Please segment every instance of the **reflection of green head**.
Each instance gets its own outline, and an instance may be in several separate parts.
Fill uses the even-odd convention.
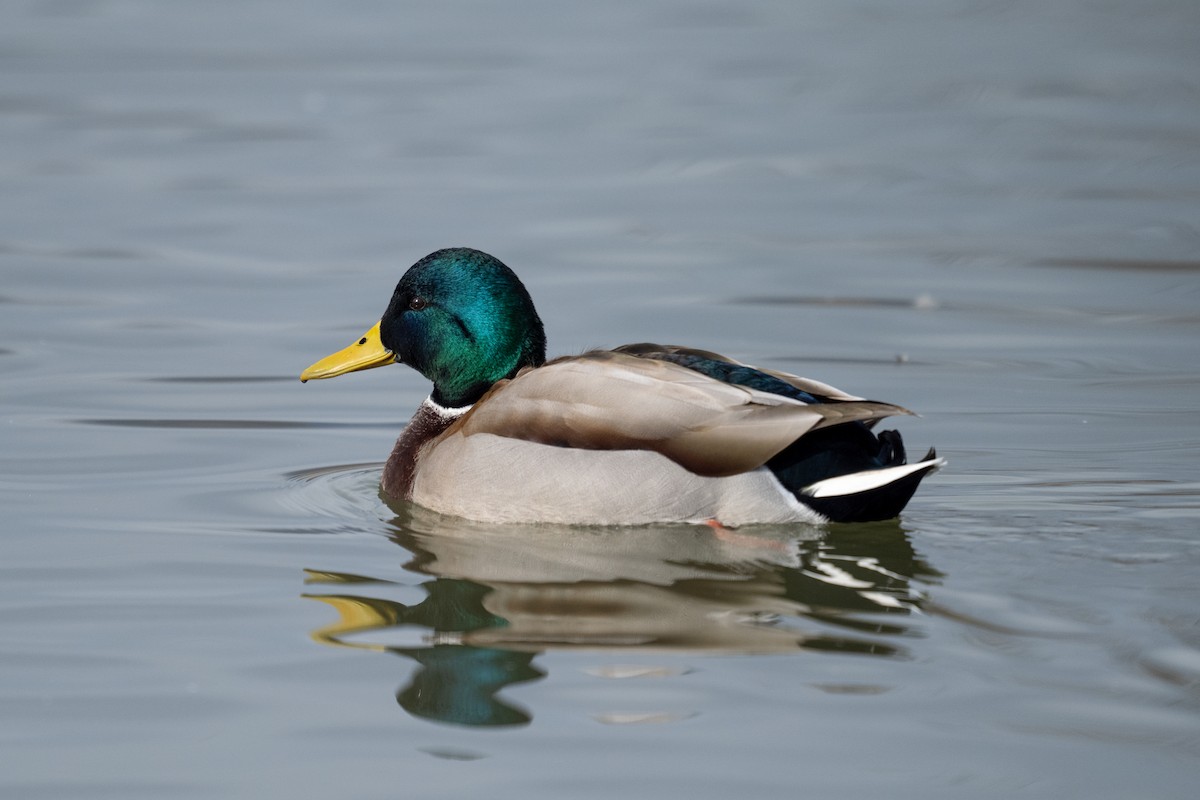
[[[434,383],[433,401],[448,407],[460,407],[474,403],[496,381],[513,376],[521,367],[541,365],[545,359],[545,337],[542,323],[523,284],[507,266],[488,254],[468,248],[451,248],[434,252],[414,264],[400,280],[379,326],[382,345],[396,355],[397,360],[413,367]]]
[[[413,676],[411,682],[396,694],[397,701],[407,712],[422,718],[469,726],[499,726],[527,724],[532,718],[528,712],[497,697],[497,693],[509,685],[542,677],[544,673],[530,665],[536,653],[525,653],[496,649],[443,645],[431,648],[404,650],[404,654],[419,662],[422,666]]]
[[[495,696],[508,685],[543,677],[543,673],[531,665],[535,653],[456,645],[439,645],[432,647],[393,649],[417,661],[421,665],[407,686],[396,693],[397,702],[408,712],[426,719],[471,726],[517,725],[529,723],[531,717],[527,712]],[[492,589],[471,581],[439,578],[421,585],[429,595],[424,601],[407,609],[404,621],[441,632],[464,632],[506,626],[507,622],[486,609],[484,599]]]

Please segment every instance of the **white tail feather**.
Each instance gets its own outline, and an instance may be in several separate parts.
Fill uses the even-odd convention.
[[[826,479],[811,484],[800,490],[801,494],[815,498],[851,495],[875,489],[890,484],[920,470],[936,471],[946,463],[942,457],[910,464],[858,472]]]

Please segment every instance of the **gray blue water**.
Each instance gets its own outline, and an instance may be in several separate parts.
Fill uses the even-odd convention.
[[[28,0],[0,6],[0,797],[24,798],[503,797],[1193,798],[1200,777],[1200,428],[1200,6],[1193,2],[767,2],[455,3]],[[301,386],[298,371],[374,323],[403,269],[431,250],[460,244],[493,252],[523,276],[546,322],[551,354],[642,340],[692,344],[920,411],[899,425],[914,453],[934,444],[950,465],[927,481],[899,521],[869,525],[743,529],[731,538],[683,525],[625,530],[487,527],[382,504],[375,491],[382,459],[429,385],[400,367]]]

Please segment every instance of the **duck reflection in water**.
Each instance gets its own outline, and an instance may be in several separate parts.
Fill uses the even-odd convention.
[[[648,651],[706,654],[759,654],[822,650],[901,658],[907,654],[897,640],[910,633],[912,613],[923,601],[911,581],[934,581],[939,575],[916,555],[897,521],[820,528],[757,526],[736,530],[681,525],[620,528],[489,525],[448,518],[411,506],[398,506],[392,538],[414,556],[405,569],[434,577],[419,585],[426,597],[414,604],[386,598],[387,592],[410,593],[412,583],[310,569],[307,583],[341,585],[345,592],[304,595],[335,607],[340,619],[313,632],[320,643],[389,652],[414,660],[419,666],[395,698],[406,711],[420,718],[475,727],[528,724],[531,713],[496,695],[505,687],[545,676],[532,660],[546,649],[581,649],[615,652]],[[418,634],[414,646],[383,644],[406,634]]]

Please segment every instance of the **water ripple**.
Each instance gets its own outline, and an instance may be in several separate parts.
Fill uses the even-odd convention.
[[[348,522],[354,530],[360,529],[354,524],[368,521],[370,530],[383,530],[377,524],[394,516],[379,497],[379,478],[383,465],[380,461],[320,466],[291,471],[283,475],[286,483],[282,501],[285,506],[302,514]],[[330,533],[328,526],[304,526],[302,530],[294,528],[283,531],[272,528],[273,532],[305,533],[310,532]]]
[[[369,429],[394,430],[395,423],[318,422],[275,420],[223,419],[134,419],[109,418],[83,418],[72,420],[75,424],[114,427],[185,429],[251,429],[266,430],[299,429],[309,430],[320,429]]]
[[[1186,260],[1125,259],[1111,258],[1050,258],[1031,262],[1036,266],[1128,271],[1185,272],[1200,272],[1200,261]]]
[[[137,380],[150,383],[208,384],[251,383],[286,382],[296,382],[296,377],[292,375],[258,376],[226,376],[214,375],[212,376],[157,376],[141,378]]]

